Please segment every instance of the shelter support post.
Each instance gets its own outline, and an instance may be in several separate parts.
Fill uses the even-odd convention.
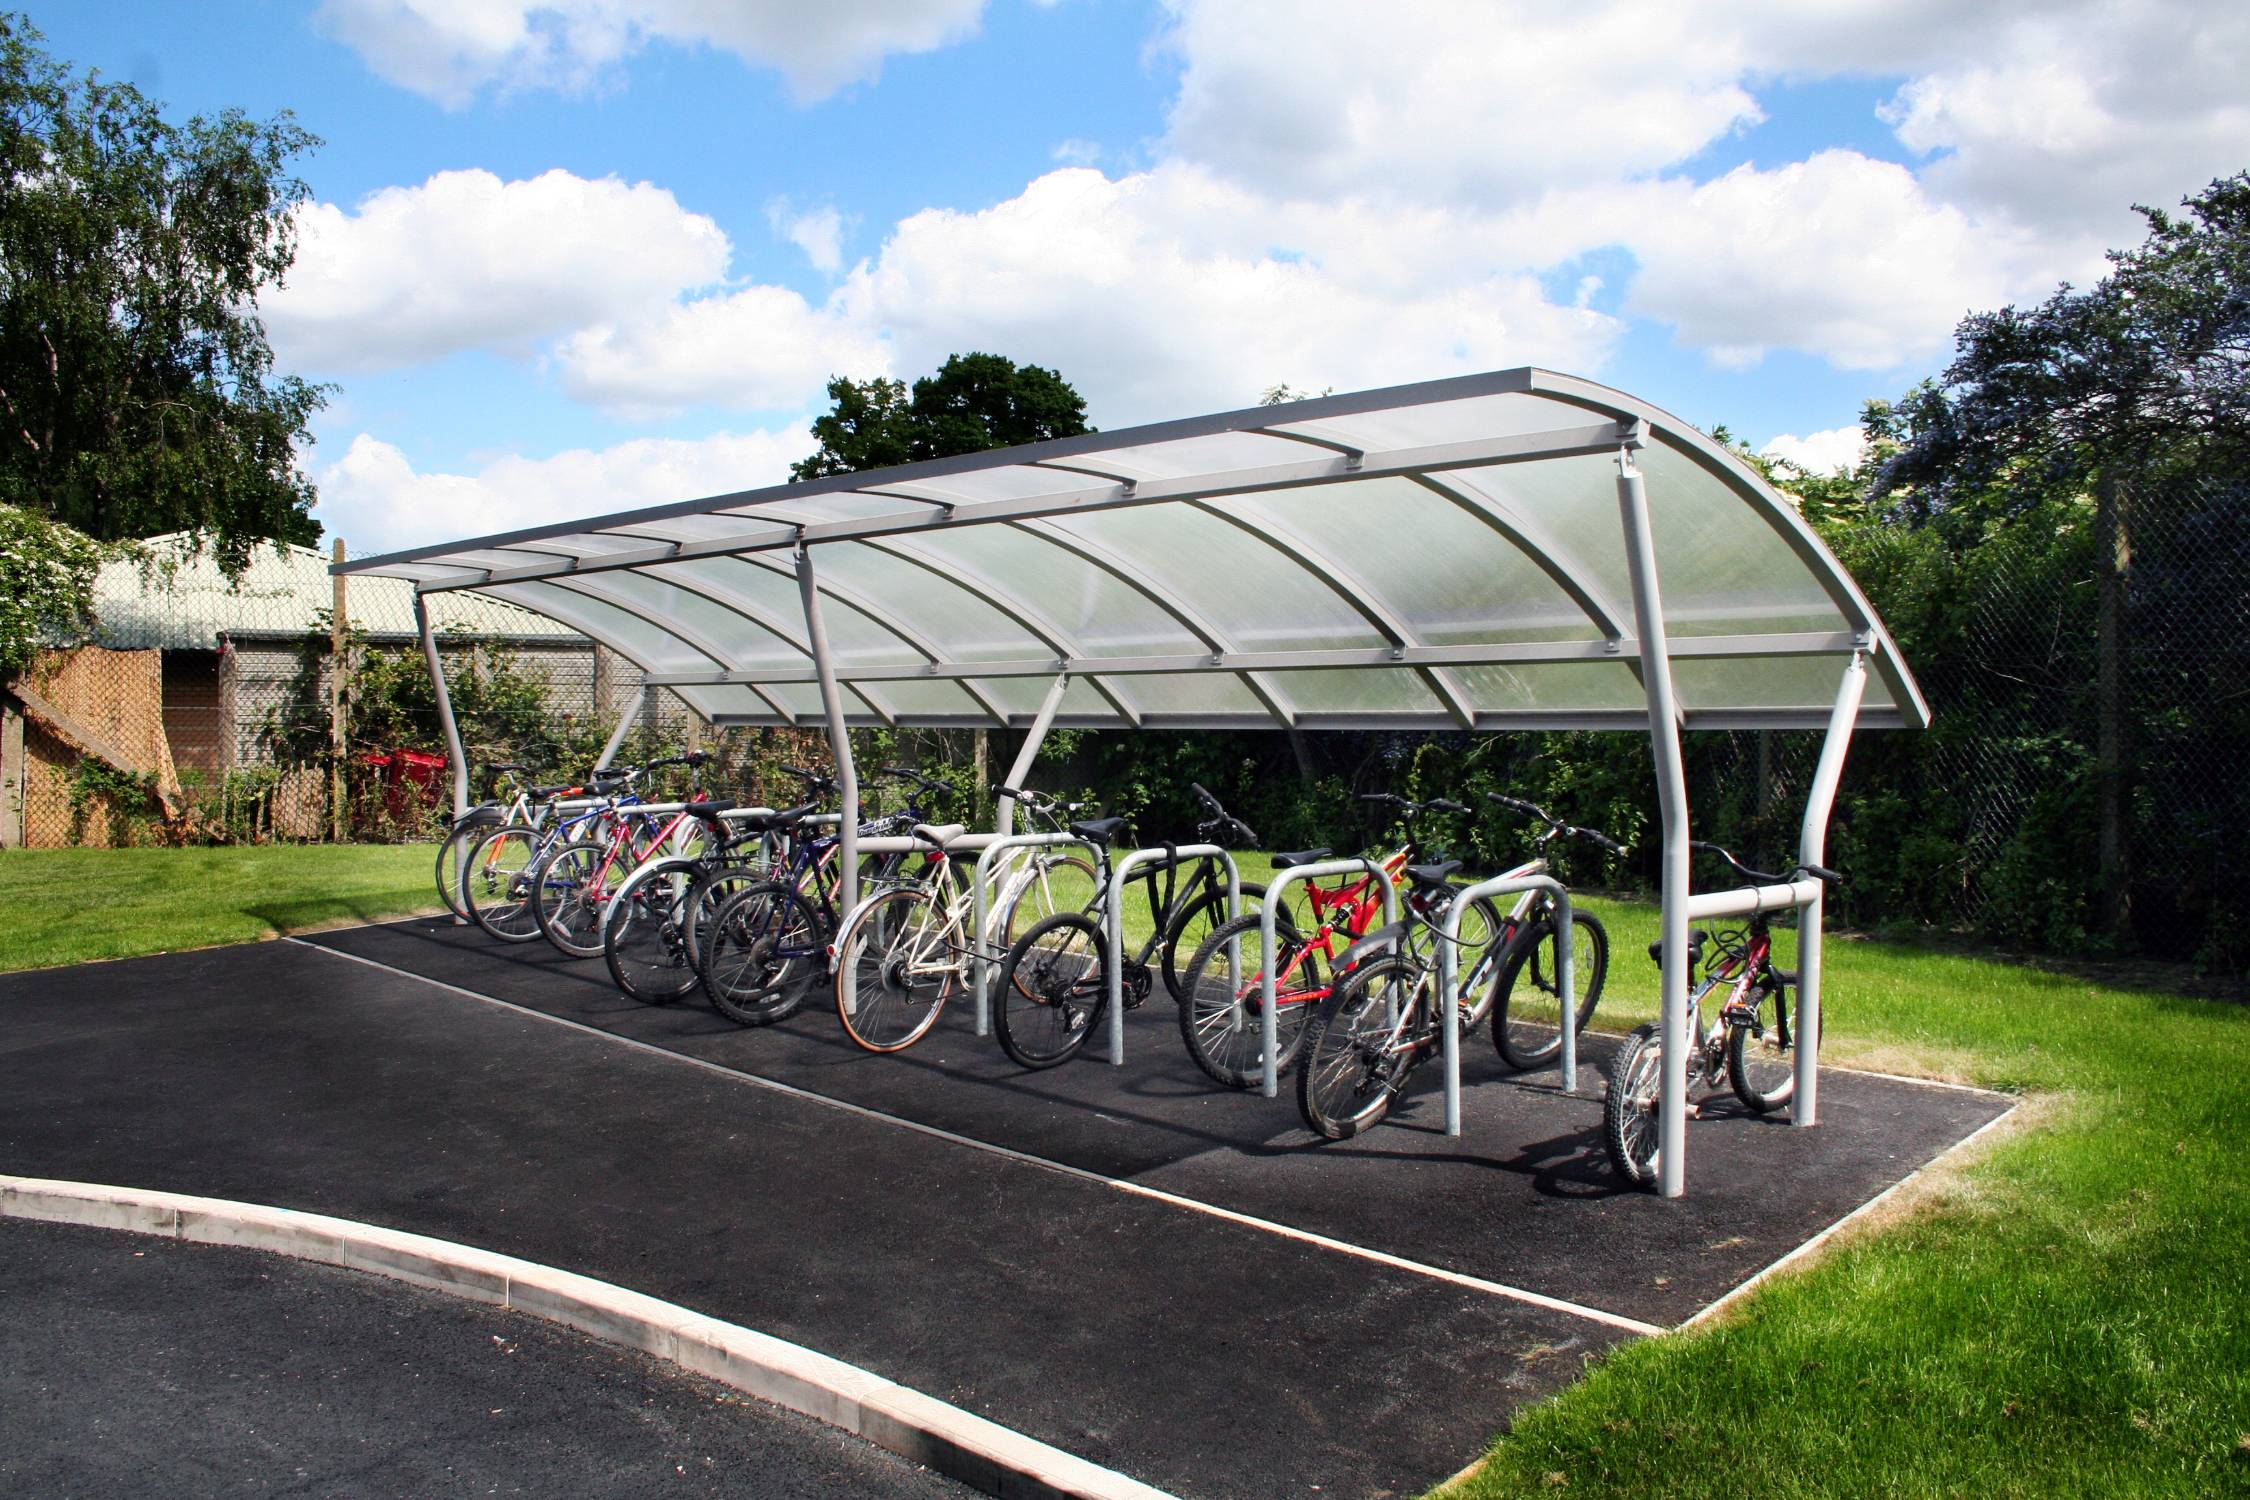
[[[440,658],[426,601],[418,591],[414,599],[414,610],[418,635],[431,678],[439,718],[452,766],[453,796],[453,816],[457,819],[465,815],[469,804],[470,773]]]
[[[1814,881],[1815,890],[1801,912],[1798,956],[1799,992],[1796,1016],[1795,1088],[1792,1103],[1792,1124],[1804,1128],[1817,1124],[1825,886]],[[1828,826],[1865,687],[1867,671],[1864,655],[1855,654],[1845,669],[1808,798],[1801,830],[1799,856],[1800,864],[1823,865]]]
[[[1010,768],[1004,786],[1021,789],[1030,772],[1070,682],[1070,673],[1062,672],[1054,679]],[[1016,798],[1003,794],[998,798],[995,831],[1004,837],[1012,834]]]
[[[642,704],[647,696],[647,690],[643,688],[634,692],[627,700],[616,726],[601,752],[593,769],[599,771],[608,768],[622,747],[627,736],[638,720]]]
[[[846,719],[832,654],[823,624],[815,570],[809,548],[801,546],[795,551],[795,563],[809,642],[827,725],[840,801],[838,830],[836,903],[840,922],[857,904],[859,793]],[[840,974],[846,1011],[856,1009],[855,975],[847,968]]]
[[[1632,453],[1643,441],[1636,433],[1620,448],[1617,484],[1642,667],[1663,832],[1661,934],[1661,1073],[1659,1106],[1658,1189],[1664,1197],[1678,1197],[1684,1193],[1689,902],[1691,897],[1689,812],[1680,731],[1645,482]]]

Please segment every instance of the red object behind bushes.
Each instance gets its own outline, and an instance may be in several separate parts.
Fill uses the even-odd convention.
[[[384,811],[395,824],[408,825],[422,821],[445,800],[445,784],[449,761],[444,755],[402,748],[387,752],[367,751],[356,757],[382,788],[381,797]]]

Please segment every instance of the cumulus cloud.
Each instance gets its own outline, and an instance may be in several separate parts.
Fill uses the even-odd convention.
[[[362,371],[425,362],[459,350],[482,348],[521,353],[548,337],[605,320],[657,310],[685,290],[713,282],[723,274],[731,247],[712,219],[686,210],[665,189],[608,178],[589,180],[556,169],[529,180],[505,182],[488,171],[442,172],[419,186],[383,189],[349,209],[317,202],[299,212],[299,254],[285,285],[262,299],[261,308],[280,354],[297,367],[323,373]]]
[[[418,471],[400,448],[364,432],[354,437],[342,457],[314,473],[320,494],[319,516],[329,531],[349,538],[355,552],[387,551],[450,537],[511,530],[621,509],[731,491],[784,481],[791,463],[816,447],[807,424],[799,423],[777,430],[723,433],[697,440],[636,439],[602,450],[577,449],[542,458],[509,455],[484,462],[471,473]]]
[[[959,41],[976,30],[985,0],[826,0],[811,6],[788,0],[325,0],[317,16],[328,31],[356,51],[379,77],[457,109],[488,88],[581,90],[605,76],[614,66],[651,42],[710,47],[733,54],[751,66],[779,70],[800,102],[817,100],[848,84],[873,77],[887,55],[928,51]]]
[[[554,354],[569,394],[621,417],[649,420],[703,404],[756,412],[800,404],[815,396],[832,374],[864,378],[890,371],[890,350],[870,319],[847,316],[834,305],[815,307],[791,289],[763,285],[671,305],[646,318],[583,329],[562,341]]]
[[[1823,476],[1833,475],[1859,466],[1866,459],[1868,448],[1864,431],[1856,425],[1812,432],[1803,437],[1785,433],[1774,438],[1760,451],[1764,456],[1788,465],[1803,474]]]
[[[815,269],[833,274],[841,268],[844,219],[832,204],[801,212],[794,209],[787,199],[781,198],[768,203],[768,219],[776,233],[802,251]]]

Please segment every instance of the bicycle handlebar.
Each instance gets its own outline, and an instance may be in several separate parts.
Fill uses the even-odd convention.
[[[1800,874],[1812,877],[1827,885],[1836,885],[1844,882],[1841,874],[1824,866],[1806,863],[1795,865],[1793,874],[1771,873],[1750,868],[1721,845],[1705,841],[1691,841],[1690,848],[1700,852],[1716,854],[1736,871],[1747,879],[1763,884],[1784,884],[1793,881]]]
[[[1587,841],[1620,856],[1630,854],[1629,847],[1596,830],[1564,822],[1536,804],[1496,792],[1487,791],[1484,795],[1493,802],[1546,823],[1555,833]]]
[[[1190,782],[1189,790],[1211,817],[1199,825],[1198,833],[1206,835],[1205,842],[1217,842],[1207,836],[1214,832],[1254,848],[1260,842],[1255,832],[1245,823],[1228,812],[1215,796],[1199,783]]]

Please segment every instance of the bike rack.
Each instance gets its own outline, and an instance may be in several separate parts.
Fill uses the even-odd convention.
[[[1276,915],[1282,908],[1284,891],[1289,885],[1326,876],[1365,872],[1378,879],[1384,894],[1385,925],[1398,921],[1399,905],[1395,883],[1379,862],[1364,856],[1323,861],[1282,870],[1268,886],[1261,911],[1260,928],[1263,952],[1270,956],[1274,952]],[[1275,1055],[1278,1044],[1275,978],[1270,961],[1264,967],[1261,980],[1262,1076],[1261,1093],[1270,1099],[1278,1094],[1278,1071]],[[1236,956],[1230,963],[1230,985],[1239,995],[1239,962]]]
[[[974,932],[970,935],[975,1001],[975,1031],[979,1038],[990,1035],[989,953],[991,945],[987,937],[990,868],[996,855],[1014,848],[1072,845],[1084,849],[1098,864],[1102,853],[1092,843],[1069,832],[995,835],[967,834],[955,843],[962,848],[989,838],[978,857],[972,878]]]
[[[1574,920],[1569,890],[1552,875],[1498,876],[1457,891],[1441,918],[1440,997],[1442,1012],[1442,1040],[1445,1134],[1451,1138],[1461,1135],[1458,982],[1458,931],[1464,910],[1477,899],[1535,891],[1547,893],[1554,900],[1558,947],[1556,970],[1562,1021],[1559,1027],[1561,1084],[1564,1093],[1575,1092],[1577,1061],[1575,1013]]]
[[[1103,903],[1103,928],[1106,938],[1105,980],[1107,989],[1110,1062],[1116,1066],[1124,1063],[1123,976],[1123,909],[1126,878],[1139,865],[1160,859],[1197,860],[1218,859],[1227,872],[1229,922],[1240,916],[1241,903],[1239,869],[1231,853],[1213,844],[1193,844],[1169,848],[1147,848],[1130,851],[1114,861]],[[1229,984],[1239,970],[1239,939],[1229,942]]]

